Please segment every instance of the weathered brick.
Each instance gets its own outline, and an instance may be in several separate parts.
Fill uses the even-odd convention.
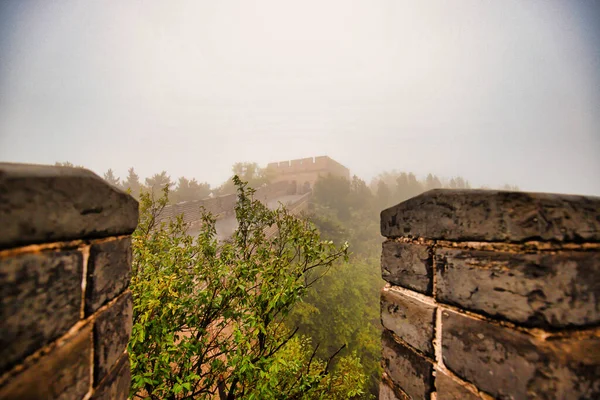
[[[113,368],[104,379],[100,382],[91,399],[94,400],[123,400],[128,398],[131,380],[131,375],[129,357],[128,353],[123,353]]]
[[[472,392],[454,378],[448,375],[443,371],[437,368],[436,372],[435,383],[437,395],[437,400],[481,400],[482,398],[478,395]]]
[[[432,288],[432,255],[428,246],[408,243],[401,243],[394,241],[385,241],[382,246],[382,278],[392,284],[408,288],[426,294],[431,294]]]
[[[91,245],[88,263],[87,275],[86,296],[85,303],[86,315],[90,315],[109,301],[116,297],[128,287],[130,279],[131,263],[131,237],[108,241]]]
[[[0,283],[1,295],[0,320],[3,326],[0,330],[0,372],[6,371],[22,359],[65,333],[79,320],[81,310],[83,267],[81,253],[75,250],[69,251],[49,251],[11,256],[0,259]]]
[[[407,347],[395,341],[391,333],[384,330],[382,335],[383,355],[383,361],[385,370],[395,385],[399,386],[401,389],[413,399],[429,399],[431,393],[433,389],[433,378],[432,374],[433,370],[432,364],[426,359]]]
[[[600,337],[591,336],[582,337],[578,334],[559,340],[542,340],[525,333],[452,311],[446,310],[442,313],[442,348],[444,364],[461,378],[473,383],[482,390],[496,397],[520,399],[531,398],[549,399],[566,398],[600,398]]]
[[[91,389],[91,365],[92,339],[91,326],[89,325],[80,330],[77,334],[61,343],[48,353],[37,360],[16,376],[7,381],[6,385],[0,388],[0,399],[58,399],[82,399]]]
[[[457,241],[478,241],[521,242],[529,240],[544,240],[562,242],[600,242],[600,197],[485,190],[463,190],[433,189],[381,212],[381,235],[390,238],[402,236]]]
[[[381,293],[381,317],[383,326],[392,331],[408,344],[432,357],[434,353],[433,342],[434,335],[435,317],[436,307],[404,294],[390,289],[384,289]]]
[[[437,248],[435,258],[438,301],[454,304],[470,310],[509,320],[518,324],[531,327],[558,328],[569,326],[595,325],[600,321],[600,251],[568,251],[551,253],[523,254],[504,252]]]
[[[129,290],[119,297],[115,303],[101,312],[96,319],[94,326],[94,386],[101,382],[125,351],[131,333],[133,312],[132,296]]]
[[[0,235],[0,248],[16,247],[26,244],[73,240],[85,238],[99,238],[131,233],[136,227],[138,219],[138,202],[129,195],[109,184],[91,171],[81,168],[75,168],[7,163],[0,163],[0,219],[2,223],[2,235]]]

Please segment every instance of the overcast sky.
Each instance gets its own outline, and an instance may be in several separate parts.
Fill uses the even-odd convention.
[[[350,168],[351,172],[367,180],[384,170],[412,171],[421,176],[431,172],[444,177],[463,176],[476,185],[515,184],[526,190],[600,195],[600,1],[501,0],[403,1],[395,0],[211,1],[55,1],[1,0],[0,5],[0,161],[48,163],[68,161],[85,166],[100,174],[111,168],[122,177],[132,165],[143,178],[166,169],[174,179],[181,175],[218,185],[230,175],[234,161],[255,161],[262,165],[274,161],[327,154]]]

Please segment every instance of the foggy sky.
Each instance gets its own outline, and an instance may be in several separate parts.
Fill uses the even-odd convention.
[[[412,171],[421,176],[430,172],[449,178],[459,174],[476,185],[515,184],[526,190],[600,195],[600,1],[573,1],[519,0],[486,1],[474,0],[428,1],[371,0],[265,1],[50,1],[0,0],[0,161],[51,163],[61,160],[83,165],[102,175],[110,167],[123,178],[132,165],[142,178],[166,169],[174,180],[181,175],[218,185],[231,174],[231,165],[237,161],[267,162],[329,154],[366,181],[384,170]]]

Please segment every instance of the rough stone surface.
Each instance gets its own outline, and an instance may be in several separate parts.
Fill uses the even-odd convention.
[[[401,392],[396,393],[392,387],[390,387],[391,383],[381,382],[380,385],[379,396],[379,400],[410,400],[410,398],[405,394]]]
[[[0,248],[9,248],[28,244],[87,238],[97,238],[131,233],[136,228],[138,217],[138,202],[129,195],[112,186],[90,171],[80,168],[76,168],[6,163],[0,163],[0,219],[2,223],[2,235],[0,235]]]
[[[87,276],[86,296],[85,303],[86,315],[89,315],[106,303],[116,297],[128,287],[130,279],[131,261],[131,237],[109,241],[97,244],[91,244],[88,263]]]
[[[384,289],[381,293],[381,317],[383,326],[392,331],[400,338],[410,345],[428,355],[433,357],[434,353],[434,349],[432,344],[434,336],[435,316],[436,307],[401,293],[392,290]]]
[[[528,254],[437,248],[435,257],[437,281],[437,297],[439,301],[457,305],[470,310],[506,319],[525,326],[548,328],[559,328],[567,326],[596,325],[600,320],[600,253],[595,251],[583,252],[568,252]]]
[[[429,361],[412,350],[396,342],[389,331],[384,331],[382,335],[383,353],[383,361],[385,370],[393,382],[398,386],[413,399],[429,399],[433,388],[432,365]]]
[[[100,382],[91,399],[94,400],[124,400],[128,398],[130,388],[131,378],[129,355],[125,352],[117,362],[117,363],[106,377]]]
[[[431,294],[432,290],[432,253],[428,246],[408,243],[400,243],[392,240],[383,243],[381,265],[382,263],[382,278],[388,282],[426,294]]]
[[[43,399],[51,400],[60,399],[68,400],[75,399],[81,399],[91,390],[91,378],[90,374],[92,343],[91,326],[86,326],[73,337],[56,347],[49,353],[38,360],[18,375],[9,380],[0,390],[0,399]]]
[[[461,378],[474,384],[480,389],[498,398],[515,399],[535,398],[544,399],[571,398],[591,399],[600,398],[600,337],[581,338],[571,337],[562,340],[544,341],[524,333],[451,311],[445,310],[442,314],[442,344],[443,359],[446,366]]]
[[[381,235],[390,238],[404,236],[461,241],[483,241],[520,242],[530,240],[540,240],[566,242],[600,242],[600,197],[483,190],[460,190],[434,189],[381,212]]]
[[[436,373],[435,383],[437,395],[437,400],[481,400],[482,398],[478,395],[470,391],[462,384],[458,382],[444,372],[438,369]]]
[[[74,249],[69,251],[47,251],[0,258],[0,287],[2,295],[0,301],[0,319],[2,326],[0,330],[0,372],[4,372],[12,367],[22,359],[67,332],[79,319],[81,310],[83,269],[82,254]]]
[[[94,331],[94,385],[102,381],[106,375],[117,361],[123,354],[126,348],[131,332],[132,327],[133,307],[131,292],[127,291],[113,304],[99,314],[95,322]]]

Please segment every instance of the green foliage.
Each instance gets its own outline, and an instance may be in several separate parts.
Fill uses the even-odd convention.
[[[177,186],[172,195],[172,202],[175,203],[196,200],[200,200],[208,197],[211,192],[210,185],[207,183],[198,183],[195,178],[190,180],[184,177],[180,177]]]
[[[143,187],[143,186],[140,182],[139,176],[135,172],[132,166],[128,171],[128,175],[126,179],[122,183],[123,188],[130,193],[134,197],[138,200]]]
[[[157,216],[168,202],[168,185],[164,189],[162,198],[154,202],[149,194],[143,193],[140,199],[140,221],[132,240],[133,254],[131,287],[134,297],[134,324],[129,346],[132,374],[132,395],[156,399],[180,399],[213,398],[217,395],[222,399],[347,398],[361,394],[365,383],[362,366],[354,353],[338,359],[335,369],[331,357],[326,361],[319,360],[305,338],[295,336],[297,329],[288,329],[283,320],[310,288],[321,279],[338,259],[347,257],[347,245],[336,246],[330,241],[322,241],[316,228],[309,222],[292,216],[283,208],[271,211],[252,197],[254,191],[236,177],[234,181],[239,196],[235,210],[239,226],[230,241],[218,242],[216,238],[215,219],[209,214],[203,214],[203,225],[196,239],[186,234],[187,227],[180,218],[167,224],[156,224]],[[270,237],[265,236],[265,230],[272,226],[278,227],[278,234]]]
[[[166,186],[170,190],[174,184],[171,180],[166,171],[161,171],[163,172],[155,174],[151,177],[146,179],[146,184],[151,192],[154,198],[159,198],[161,189]]]
[[[103,176],[106,181],[110,184],[117,187],[120,187],[120,179],[114,175],[114,173],[112,169],[108,169],[108,171]]]
[[[299,326],[301,333],[312,338],[314,342],[320,345],[317,355],[323,357],[342,344],[346,345],[360,359],[364,374],[369,377],[368,386],[370,395],[376,395],[381,374],[380,365],[381,356],[379,310],[379,293],[384,284],[379,267],[379,257],[381,242],[378,219],[378,200],[371,192],[366,183],[355,176],[351,181],[333,176],[326,176],[319,179],[315,184],[311,206],[311,219],[319,229],[322,236],[336,243],[341,243],[348,240],[351,254],[346,264],[334,266],[331,272],[309,289],[304,301],[290,312],[288,324],[292,326]]]
[[[248,186],[252,188],[257,188],[270,182],[270,177],[266,169],[262,168],[255,162],[237,162],[232,167],[233,176],[238,176],[242,181],[247,182]],[[233,179],[228,179],[217,191],[217,195],[223,195],[235,193],[236,189]]]

